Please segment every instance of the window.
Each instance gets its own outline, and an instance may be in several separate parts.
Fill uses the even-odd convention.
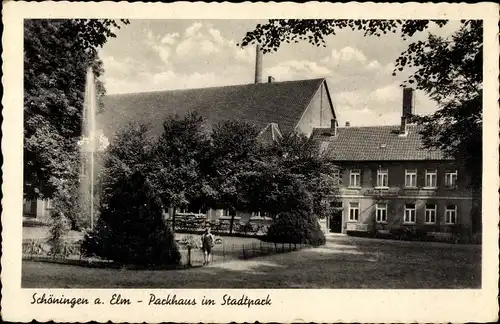
[[[436,188],[437,186],[437,170],[433,169],[427,169],[426,172],[425,182],[425,186],[429,188]]]
[[[355,202],[351,202],[350,204],[349,202],[349,221],[357,221],[359,217],[359,203]]]
[[[234,210],[228,209],[224,209],[223,214],[223,216],[228,217],[235,215],[236,215],[236,212]]]
[[[454,188],[456,185],[458,174],[458,172],[456,171],[447,171],[445,174],[445,187],[450,188]]]
[[[352,187],[360,187],[360,173],[361,173],[359,169],[355,169],[357,170],[351,170],[350,173],[350,181],[349,186]]]
[[[261,215],[260,211],[256,212],[252,212],[251,216],[254,217],[261,217]]]
[[[426,204],[425,213],[425,223],[429,224],[433,224],[436,222],[437,206],[434,204]]]
[[[381,169],[377,171],[377,187],[388,187],[388,170],[386,169],[383,170]]]
[[[376,222],[379,223],[386,223],[387,221],[387,204],[385,203],[378,203],[376,206]]]
[[[416,221],[416,205],[414,204],[405,204],[404,218],[404,222],[407,223],[415,223]]]
[[[456,224],[457,220],[457,207],[454,205],[448,205],[446,206],[445,215],[445,223],[448,224]]]
[[[411,169],[409,170],[405,170],[405,186],[408,187],[417,187],[417,170],[415,169]]]

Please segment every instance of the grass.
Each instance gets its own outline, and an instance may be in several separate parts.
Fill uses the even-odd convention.
[[[40,262],[24,261],[22,271],[22,288],[29,288],[373,288],[397,289],[410,288],[481,288],[481,246],[474,246],[424,242],[407,242],[335,236],[329,237],[325,246],[288,253],[255,258],[250,260],[234,260],[205,267],[199,267],[186,270],[134,270],[89,268]],[[241,240],[245,238],[229,238]]]

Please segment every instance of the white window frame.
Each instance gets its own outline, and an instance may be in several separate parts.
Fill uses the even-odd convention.
[[[417,169],[406,169],[405,172],[405,187],[408,188],[417,188],[418,185],[417,180]],[[410,177],[410,183],[408,183],[408,177]],[[414,182],[413,184],[411,183]]]
[[[414,203],[407,203],[404,208],[403,223],[410,224],[415,224],[416,222],[416,209],[417,211],[416,204]],[[408,208],[407,206],[409,205],[414,205],[414,207],[412,208]],[[409,217],[406,216],[409,215]],[[413,217],[413,221],[412,219]]]
[[[349,202],[349,221],[352,222],[357,222],[359,219],[359,202]],[[356,211],[357,209],[356,217],[353,217],[353,211]],[[355,207],[353,206],[356,205]]]
[[[361,170],[359,169],[352,169],[351,171],[350,169],[349,183],[349,187],[354,188],[360,188],[361,186]],[[352,178],[353,180],[353,175],[357,181],[353,184]]]
[[[437,188],[437,169],[426,169],[425,182],[425,188],[433,189]],[[432,185],[432,181],[429,181],[430,178],[433,178],[434,185]]]
[[[389,188],[388,179],[388,169],[380,169],[378,170],[377,171],[377,187],[375,188]],[[384,185],[380,180],[385,178],[386,180],[386,184]]]
[[[262,217],[261,214],[261,212],[259,211],[255,212],[252,212],[251,215],[252,218],[257,218],[258,216],[258,218]]]
[[[457,184],[458,176],[458,171],[456,170],[454,171],[446,171],[445,174],[445,187],[448,188],[455,188]],[[455,183],[451,184],[453,177],[454,175],[454,182]]]
[[[457,209],[457,205],[447,205],[445,209],[445,224],[449,225],[453,225],[457,224],[458,216]],[[454,222],[451,222],[451,214],[454,213]],[[453,206],[453,208],[448,208],[451,206]]]
[[[437,215],[437,204],[426,204],[425,207],[425,224],[434,224],[436,223]],[[429,208],[427,207],[431,205],[435,206],[433,207],[435,208]],[[432,222],[432,218],[431,216],[433,213],[433,218],[434,220]]]
[[[388,208],[387,203],[377,203],[376,206],[376,213],[375,215],[377,224],[378,223],[387,223],[387,218]]]

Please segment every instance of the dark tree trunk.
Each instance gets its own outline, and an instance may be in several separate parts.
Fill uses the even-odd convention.
[[[177,208],[173,207],[172,216],[172,232],[175,233],[175,225],[176,213],[176,209]]]

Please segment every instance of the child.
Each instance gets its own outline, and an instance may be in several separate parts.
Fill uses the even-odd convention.
[[[202,235],[201,242],[202,240],[202,248],[204,255],[204,265],[206,265],[210,263],[211,259],[211,252],[214,245],[215,239],[214,235],[212,234],[211,233],[210,227],[207,227]]]

